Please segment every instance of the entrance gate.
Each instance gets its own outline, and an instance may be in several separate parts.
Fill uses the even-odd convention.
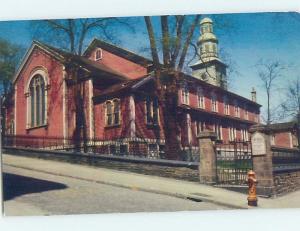
[[[235,142],[223,143],[216,143],[216,154],[217,176],[217,183],[224,185],[247,185],[247,172],[253,167],[252,156],[251,141],[244,142],[246,141],[233,141]]]

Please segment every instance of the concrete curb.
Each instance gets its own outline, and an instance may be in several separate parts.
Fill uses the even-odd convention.
[[[229,203],[208,198],[204,196],[200,196],[187,193],[185,194],[179,193],[175,193],[152,189],[142,187],[126,185],[122,184],[104,181],[97,180],[93,180],[88,178],[79,177],[66,174],[55,173],[38,169],[31,168],[25,167],[21,167],[17,165],[2,163],[5,165],[9,166],[23,169],[28,170],[35,171],[48,174],[76,179],[101,184],[128,189],[133,190],[141,191],[158,194],[170,196],[178,198],[191,200],[199,202],[203,201],[204,202],[209,202],[218,205],[223,206],[234,209],[248,209],[247,205],[243,206],[233,205]]]

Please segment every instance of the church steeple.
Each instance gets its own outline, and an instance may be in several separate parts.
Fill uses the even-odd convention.
[[[192,75],[195,77],[205,81],[211,84],[222,87],[226,89],[227,88],[226,75],[226,65],[219,59],[218,54],[218,40],[213,31],[213,21],[209,18],[203,18],[200,23],[200,28],[201,34],[199,38],[197,43],[198,49],[199,60],[194,64],[190,67],[194,70],[193,71]]]
[[[217,44],[218,46],[218,41],[216,37],[213,32],[213,24],[212,20],[208,18],[203,18],[205,19],[201,20],[200,25],[201,36],[199,37],[197,45],[199,50],[198,51],[201,56],[201,59],[204,60],[215,58],[218,58],[218,51]]]

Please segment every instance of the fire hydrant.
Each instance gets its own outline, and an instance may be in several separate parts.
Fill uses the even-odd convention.
[[[256,187],[257,183],[258,183],[255,176],[255,172],[253,170],[249,170],[251,171],[248,171],[248,196],[247,201],[248,199],[248,205],[251,206],[257,206],[257,202]]]

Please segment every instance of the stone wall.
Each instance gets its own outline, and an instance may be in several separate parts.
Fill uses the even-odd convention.
[[[195,182],[199,182],[199,175],[196,164],[191,162],[178,161],[164,160],[160,160],[140,158],[130,158],[114,156],[102,155],[97,155],[77,153],[73,153],[61,151],[55,151],[43,150],[24,148],[4,148],[4,153],[7,154],[31,157],[57,161],[69,162],[69,163],[85,165],[97,167],[101,167],[123,171],[127,171],[135,173],[156,176],[171,178],[175,179]]]
[[[274,192],[276,196],[280,196],[290,192],[296,191],[296,190],[300,189],[300,169],[295,169],[297,170],[289,170],[281,171],[277,171],[273,173],[274,183]]]

